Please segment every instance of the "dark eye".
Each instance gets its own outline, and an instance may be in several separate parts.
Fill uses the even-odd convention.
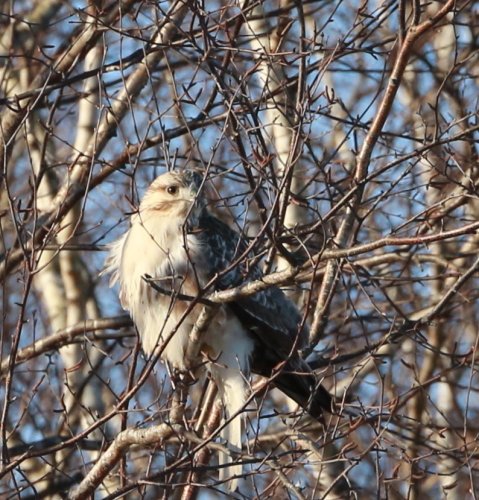
[[[168,185],[167,190],[166,188],[168,194],[172,195],[176,195],[178,191],[178,187],[173,185],[169,186]]]

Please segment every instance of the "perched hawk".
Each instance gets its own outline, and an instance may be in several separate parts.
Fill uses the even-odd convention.
[[[183,297],[197,297],[208,285],[207,293],[237,286],[246,282],[261,279],[261,271],[244,256],[246,245],[238,233],[209,213],[200,191],[202,177],[191,171],[167,173],[158,177],[147,190],[137,212],[131,218],[131,226],[127,233],[112,245],[105,270],[112,273],[111,284],[119,282],[121,304],[130,314],[138,330],[145,353],[150,355],[157,345],[174,333],[161,355],[174,369],[186,370],[185,355],[191,330],[204,306],[198,302],[185,318],[185,312],[192,303]],[[294,303],[277,287],[271,287],[252,296],[240,297],[235,301],[221,306],[202,338],[202,352],[208,353],[209,362],[205,365],[218,387],[225,409],[227,417],[242,409],[248,394],[248,375],[252,372],[268,377],[275,375],[273,383],[315,417],[320,417],[323,409],[331,410],[331,396],[318,382],[306,362],[297,353],[308,337],[308,329]],[[241,449],[241,420],[237,417],[226,429],[225,436],[231,445]],[[156,290],[144,279],[150,275],[160,287],[171,293],[162,293]]]

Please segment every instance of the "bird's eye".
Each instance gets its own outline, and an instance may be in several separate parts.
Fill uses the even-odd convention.
[[[178,187],[173,185],[167,187],[167,193],[171,195],[176,195],[178,191]]]

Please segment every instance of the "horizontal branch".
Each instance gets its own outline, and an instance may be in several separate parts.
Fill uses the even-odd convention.
[[[441,232],[426,236],[404,237],[387,237],[371,242],[343,249],[328,249],[313,256],[311,260],[315,263],[335,259],[342,259],[367,253],[387,246],[398,247],[417,245],[426,245],[431,243],[469,234],[475,234],[479,229],[479,222],[475,222],[457,229]],[[309,281],[312,276],[311,263],[309,261],[301,266],[290,268],[263,276],[260,280],[249,282],[237,287],[223,291],[215,292],[204,299],[211,303],[225,303],[232,302],[240,298],[252,295],[272,286],[280,286],[288,284],[293,280],[297,283]]]
[[[312,276],[311,263],[309,262],[302,266],[289,268],[263,276],[260,280],[245,283],[237,287],[221,291],[217,291],[203,297],[196,297],[179,294],[175,295],[178,300],[193,301],[209,306],[225,303],[231,303],[241,298],[253,295],[273,286],[283,286],[293,282],[300,283],[309,281]],[[76,325],[69,327],[38,341],[31,345],[19,351],[16,357],[16,363],[21,363],[29,360],[39,355],[70,343],[80,335],[86,335],[90,339],[95,339],[94,335],[87,335],[97,331],[109,329],[115,330],[132,326],[132,322],[128,315],[94,320],[87,320]],[[460,228],[426,236],[406,237],[387,237],[371,242],[345,249],[338,249],[326,250],[314,256],[313,262],[345,258],[359,255],[388,246],[396,247],[427,244],[477,232],[479,228],[479,222],[475,222]],[[154,289],[163,294],[171,295],[171,292],[158,286],[152,278],[147,277],[146,280]],[[0,377],[4,376],[9,364],[9,357],[1,362],[0,369]]]
[[[86,320],[70,327],[68,327],[35,342],[17,352],[15,359],[15,364],[23,363],[33,358],[50,351],[55,350],[65,345],[72,343],[77,337],[81,335],[91,340],[101,337],[93,333],[95,332],[108,329],[115,330],[132,326],[132,322],[129,316],[125,315],[122,316],[90,320]],[[0,368],[0,378],[4,377],[9,367],[10,357],[1,361]],[[121,338],[125,337],[124,333]]]
[[[333,250],[327,250],[318,254],[321,260],[338,259],[358,255],[388,246],[392,246],[397,247],[402,246],[425,245],[431,243],[469,234],[476,234],[479,230],[479,222],[475,222],[453,230],[440,232],[425,236],[399,237],[386,237],[372,242],[343,249]],[[317,257],[313,257],[314,261]]]

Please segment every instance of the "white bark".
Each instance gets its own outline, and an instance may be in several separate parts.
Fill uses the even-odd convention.
[[[285,180],[286,175],[291,175],[290,185],[285,187],[281,196],[282,206],[286,206],[284,218],[284,228],[293,229],[299,224],[305,224],[307,220],[307,211],[298,203],[291,203],[290,195],[304,194],[302,191],[305,179],[299,158],[302,150],[302,142],[301,131],[297,129],[301,124],[300,120],[295,116],[296,105],[294,92],[287,87],[287,77],[281,57],[278,53],[282,51],[284,39],[287,35],[281,32],[282,26],[272,28],[269,24],[261,4],[253,12],[259,18],[248,21],[247,27],[250,38],[250,45],[257,56],[258,64],[258,77],[265,97],[266,110],[264,116],[264,131],[274,154],[273,164],[280,183]],[[278,270],[287,269],[290,264],[280,255],[277,260]],[[288,0],[279,2],[279,7],[285,7],[291,4]]]
[[[438,411],[436,415],[428,412],[427,398],[431,397],[428,390],[419,390],[408,403],[408,412],[415,424],[414,437],[408,448],[408,456],[414,458],[420,455],[419,446],[420,439],[428,439],[431,433],[430,428],[431,423],[448,428],[452,425],[455,404],[451,385],[457,380],[444,381],[437,385],[438,393],[437,397]],[[414,129],[419,139],[430,133],[436,125],[433,115],[425,108],[428,104],[435,105],[435,95],[422,95],[416,81],[415,65],[411,64],[406,73],[406,87],[400,95],[405,105],[414,110],[423,110],[421,114],[415,113]],[[418,371],[416,384],[420,385],[427,382],[438,369],[443,369],[439,352],[451,352],[456,340],[449,337],[441,322],[431,324],[427,330],[427,339],[432,348],[424,351],[424,358]],[[440,78],[447,78],[447,74],[454,63],[454,53],[456,44],[454,27],[448,23],[437,31],[432,41],[436,54],[438,66],[436,76]],[[455,460],[446,456],[438,462],[438,475],[439,481],[448,499],[457,500],[461,499],[459,468]],[[431,184],[433,180],[440,183],[446,172],[447,159],[442,148],[435,148],[420,161],[423,172],[422,176],[426,185]],[[456,276],[443,279],[437,279],[432,282],[430,289],[430,300],[431,306],[439,302],[443,295],[455,284]],[[442,437],[435,445],[440,449],[449,450],[462,445],[456,440],[455,433],[445,430]],[[427,191],[426,198],[430,207],[434,206],[445,197],[445,190],[432,187]],[[421,481],[413,480],[415,473],[413,467],[409,467],[408,473],[411,483],[410,498],[415,499],[421,497]],[[431,244],[430,251],[446,260],[451,248],[441,242]],[[457,254],[467,255],[473,248],[477,248],[478,237],[473,237],[461,248],[457,248]],[[466,170],[463,177],[459,182],[459,186],[466,186],[474,172]],[[454,265],[460,269],[467,268],[467,259],[455,259]],[[409,343],[410,353],[404,353],[411,357],[410,362],[415,364],[415,351]],[[441,276],[443,266],[434,266],[434,275]],[[473,205],[478,206],[473,201],[466,210],[470,212]],[[448,181],[444,178],[444,186],[448,189]],[[453,99],[449,99],[449,103],[454,109]]]

